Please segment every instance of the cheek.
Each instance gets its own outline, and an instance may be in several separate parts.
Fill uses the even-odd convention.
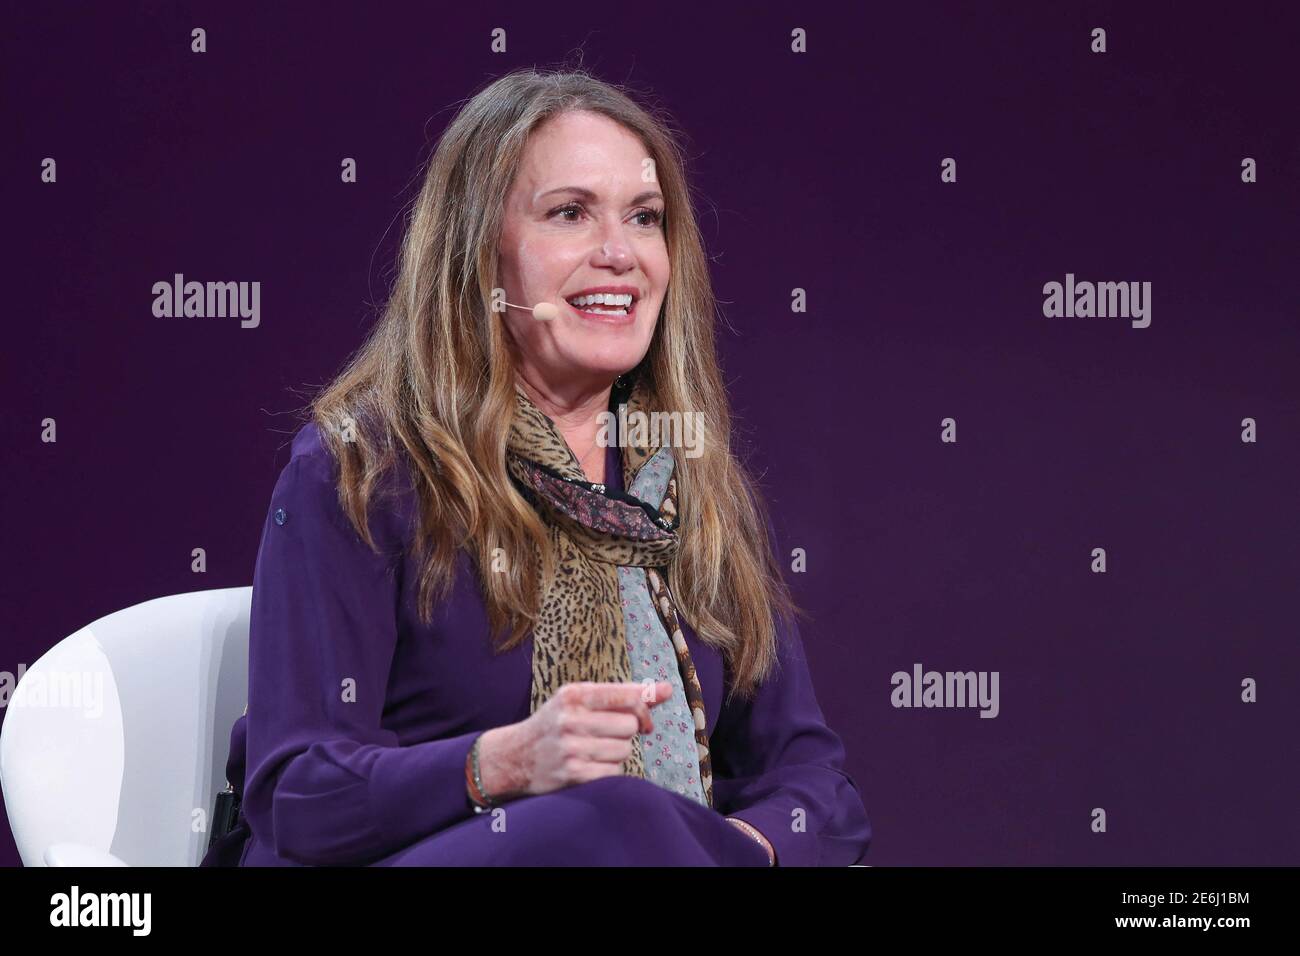
[[[653,252],[648,253],[643,261],[643,266],[654,281],[662,285],[666,285],[671,271],[670,260],[665,239],[661,237],[655,245]]]
[[[514,309],[509,309],[510,317],[509,330],[514,343],[523,355],[534,361],[540,360],[545,356],[554,356],[560,346],[563,336],[557,341],[557,330],[552,322],[536,320],[531,313]]]
[[[533,298],[523,304],[531,306],[541,299],[553,296],[562,285],[565,274],[565,258],[562,251],[558,251],[553,243],[535,243],[526,239],[519,242],[516,257],[522,294]]]

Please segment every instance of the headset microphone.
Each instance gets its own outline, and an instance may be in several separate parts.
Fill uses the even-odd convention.
[[[531,308],[505,302],[504,305],[514,308],[532,312],[535,318],[542,321],[552,321],[559,317],[559,309],[551,302],[542,302]]]

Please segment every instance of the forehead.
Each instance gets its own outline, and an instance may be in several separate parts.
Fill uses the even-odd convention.
[[[526,144],[514,190],[524,202],[531,202],[542,192],[562,186],[579,186],[613,198],[626,191],[641,191],[645,186],[640,174],[650,153],[636,134],[604,115],[583,111],[571,111],[551,118],[535,129]]]

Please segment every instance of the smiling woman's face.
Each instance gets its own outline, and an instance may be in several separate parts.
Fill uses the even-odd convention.
[[[669,261],[662,221],[664,203],[656,182],[641,179],[648,153],[638,137],[605,115],[575,110],[552,118],[533,131],[505,204],[499,255],[500,275],[507,301],[530,307],[547,300],[559,309],[558,319],[538,321],[530,312],[511,308],[500,314],[511,335],[524,378],[555,393],[602,387],[636,365],[648,351],[669,278]],[[629,315],[620,315],[618,302],[575,307],[568,302],[589,289],[628,291],[634,296]],[[595,314],[592,309],[612,310],[617,314]]]

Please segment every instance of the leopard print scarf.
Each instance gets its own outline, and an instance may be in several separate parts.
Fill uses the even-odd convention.
[[[647,593],[633,595],[637,607],[651,606],[673,647],[694,731],[699,791],[709,807],[713,806],[713,782],[702,689],[681,630],[675,603],[667,582],[667,568],[677,551],[679,503],[675,461],[667,448],[655,448],[646,429],[630,428],[628,436],[619,435],[624,493],[609,492],[604,485],[588,482],[579,462],[553,423],[516,383],[517,407],[508,441],[507,465],[515,484],[546,521],[557,573],[542,596],[542,607],[534,628],[530,712],[534,712],[565,683],[580,681],[626,682],[634,679],[629,653],[630,626],[649,629],[650,621],[637,621],[621,588],[642,588]],[[622,773],[647,778],[646,759],[652,741],[637,738],[630,756],[623,764]],[[667,482],[655,481],[663,500],[645,501],[627,492],[652,485],[650,481],[635,482],[643,467],[653,462],[646,475],[667,473]],[[644,407],[642,387],[615,392],[616,403],[626,395],[628,421]]]

